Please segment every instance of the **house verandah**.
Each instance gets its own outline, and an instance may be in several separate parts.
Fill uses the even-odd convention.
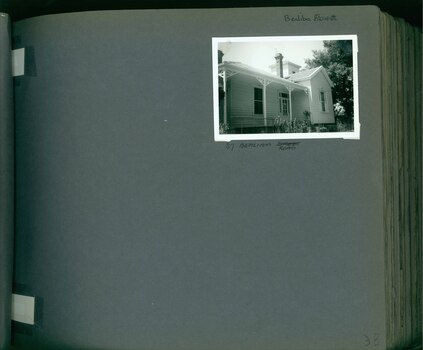
[[[224,62],[219,65],[219,123],[226,126],[233,132],[250,132],[250,130],[262,130],[271,131],[274,126],[282,122],[307,121],[310,115],[310,102],[311,96],[309,87],[256,69],[237,62]]]

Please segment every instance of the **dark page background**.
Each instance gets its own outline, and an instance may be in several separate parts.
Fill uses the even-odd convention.
[[[335,13],[339,21],[329,24],[287,24],[281,21],[284,14],[314,14],[316,9],[272,9],[114,12],[48,16],[17,22],[13,28],[14,42],[28,49],[28,75],[15,80],[16,156],[16,221],[15,286],[42,300],[42,319],[28,334],[14,333],[15,344],[43,348],[114,349],[356,349],[364,346],[366,334],[377,334],[379,347],[383,348],[385,335],[383,234],[382,229],[382,170],[378,12],[374,7],[357,8],[318,8],[319,12]],[[361,140],[305,140],[295,151],[281,152],[277,148],[228,151],[224,143],[213,142],[211,36],[298,35],[318,34],[358,34]]]

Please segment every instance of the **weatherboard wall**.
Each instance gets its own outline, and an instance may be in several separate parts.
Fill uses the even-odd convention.
[[[317,74],[311,80],[310,85],[306,84],[311,88],[311,119],[313,123],[335,123],[333,107],[332,89],[327,80],[321,71]],[[327,101],[326,103],[327,111],[322,113],[319,99],[319,95],[320,91],[326,91]]]
[[[230,127],[238,128],[249,127],[264,127],[264,114],[254,114],[254,88],[259,88],[263,89],[263,85],[254,77],[246,76],[240,74],[236,74],[229,79],[227,98],[228,120]],[[274,83],[270,83],[266,88],[266,108],[267,126],[272,126],[276,117],[280,116],[283,117],[279,109],[279,92],[288,93],[287,87]],[[309,104],[308,97],[304,91],[293,89],[291,98],[293,119],[303,120],[305,117],[303,113],[305,110],[309,110]],[[284,119],[289,119],[286,115]]]

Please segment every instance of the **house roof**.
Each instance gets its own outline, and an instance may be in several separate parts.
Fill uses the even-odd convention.
[[[259,78],[265,79],[271,82],[277,83],[294,88],[297,88],[302,90],[306,90],[308,88],[289,79],[279,77],[273,74],[247,65],[240,62],[234,62],[226,61],[219,64],[219,70],[232,71],[236,73],[241,73]]]
[[[295,73],[286,78],[296,82],[300,81],[309,80],[315,76],[320,72],[322,72],[322,73],[328,81],[329,84],[332,88],[333,84],[323,66],[313,68],[300,71],[301,72]]]
[[[306,80],[311,78],[311,76],[321,67],[315,67],[317,68],[305,69],[307,70],[302,70],[289,76],[289,79],[297,81]]]
[[[289,64],[297,67],[300,68],[301,66],[290,61],[285,59],[282,60],[283,64]]]
[[[301,66],[290,61],[289,60],[283,59],[282,62],[284,66],[287,65],[296,66],[294,67],[300,68]],[[268,68],[275,69],[277,65],[278,64],[274,63],[268,66],[270,67]]]

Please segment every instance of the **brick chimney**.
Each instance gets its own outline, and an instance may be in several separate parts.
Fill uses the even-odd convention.
[[[275,55],[276,65],[276,72],[279,77],[283,78],[283,55],[280,53],[279,53]]]

